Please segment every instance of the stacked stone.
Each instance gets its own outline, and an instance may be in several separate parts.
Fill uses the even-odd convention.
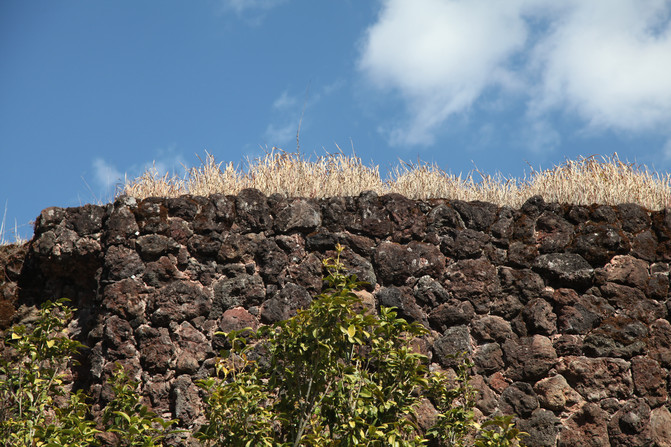
[[[247,189],[234,196],[151,198],[139,202],[124,196],[111,205],[42,211],[20,280],[23,301],[68,296],[81,311],[72,331],[89,346],[80,380],[102,406],[112,393],[104,383],[117,361],[140,383],[147,403],[162,416],[179,418],[183,427],[194,427],[203,421],[202,395],[194,382],[211,374],[215,357],[225,342],[213,333],[278,322],[306,306],[322,288],[322,259],[333,255],[337,242],[346,247],[341,258],[350,271],[369,284],[361,297],[377,306],[395,306],[404,318],[424,324],[431,333],[417,345],[438,369],[454,368],[453,354],[466,351],[474,361],[473,384],[480,390],[477,407],[482,414],[516,413],[530,446],[671,446],[671,416],[668,396],[671,361],[671,325],[669,321],[669,263],[671,256],[671,209],[651,212],[634,204],[589,207],[548,203],[534,196],[518,210],[486,203],[443,200],[414,201],[397,194],[315,199],[287,198]],[[421,406],[421,421],[431,420],[432,408],[427,401]]]

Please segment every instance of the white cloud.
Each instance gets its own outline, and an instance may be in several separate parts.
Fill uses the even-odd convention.
[[[283,125],[272,123],[267,126],[264,136],[270,146],[280,147],[278,148],[288,149],[290,144],[292,144],[292,140],[295,141],[298,123],[298,119],[296,122],[290,122]]]
[[[239,15],[240,15],[248,11],[267,11],[286,2],[286,0],[223,0],[222,3],[224,10],[232,11]]]
[[[665,128],[671,120],[671,53],[670,0],[567,0],[560,2],[545,0],[510,0],[499,2],[484,0],[383,0],[381,14],[364,36],[358,68],[375,87],[399,93],[408,112],[405,121],[387,133],[391,143],[412,145],[431,144],[439,130],[455,115],[466,113],[486,94],[495,93],[506,99],[511,95],[528,103],[527,118],[536,128],[548,130],[547,114],[558,111],[575,115],[593,130],[643,131],[670,132]],[[546,144],[555,145],[557,136],[550,136]]]
[[[667,20],[671,2],[655,0],[608,0],[576,1],[560,23],[535,49],[534,56],[542,68],[543,78],[540,94],[531,104],[542,111],[550,108],[563,107],[576,113],[593,128],[632,131],[657,130],[671,122],[671,29]]]
[[[520,2],[512,0],[494,3],[488,0],[456,1],[432,0],[386,0],[378,21],[368,30],[359,64],[360,68],[376,86],[398,90],[408,105],[411,118],[409,124],[391,133],[393,141],[402,144],[430,144],[438,127],[451,115],[468,109],[487,87],[495,86],[510,77],[506,62],[510,56],[522,49],[527,37],[527,28],[518,13]]]
[[[96,158],[93,162],[94,173],[96,185],[105,192],[105,195],[109,195],[119,183],[123,182],[124,176],[115,166],[107,162],[101,158]]]
[[[665,161],[671,161],[671,138],[669,138],[666,142],[662,149],[662,151]]]
[[[281,110],[293,107],[297,104],[298,100],[297,97],[289,95],[288,91],[285,90],[273,103],[272,108]]]

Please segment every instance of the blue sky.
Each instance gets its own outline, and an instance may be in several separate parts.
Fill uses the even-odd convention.
[[[238,163],[264,154],[264,148],[296,149],[296,132],[302,115],[300,150],[307,155],[353,149],[365,163],[379,165],[382,173],[402,160],[434,162],[449,173],[466,173],[474,169],[520,177],[532,167],[542,170],[580,156],[619,154],[620,158],[645,164],[663,173],[671,169],[671,1],[665,0],[468,0],[206,0],[196,1],[174,0],[1,0],[0,9],[0,213],[6,212],[5,226],[30,237],[33,221],[44,207],[106,202],[124,176],[135,177],[154,162],[159,170],[182,173],[182,165],[195,166],[207,150],[219,161]]]

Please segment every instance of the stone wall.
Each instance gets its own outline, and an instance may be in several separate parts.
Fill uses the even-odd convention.
[[[371,284],[364,296],[380,305],[397,307],[401,315],[432,330],[422,348],[437,368],[449,369],[453,364],[449,354],[467,350],[475,364],[473,382],[480,391],[477,409],[486,416],[497,411],[519,414],[519,427],[530,433],[529,446],[671,446],[669,375],[671,367],[671,325],[669,321],[669,262],[671,258],[671,210],[650,212],[636,205],[583,207],[545,203],[539,196],[529,200],[518,210],[486,203],[443,200],[413,201],[396,194],[379,196],[373,193],[317,200],[265,196],[255,190],[244,190],[237,196],[155,198],[139,201],[124,197],[109,205],[45,209],[38,218],[31,244],[8,256],[0,273],[0,324],[4,327],[25,315],[30,306],[49,298],[68,297],[79,310],[70,331],[89,347],[75,376],[78,385],[87,389],[99,406],[111,394],[104,382],[118,360],[141,385],[145,401],[162,416],[178,418],[184,428],[202,422],[202,397],[194,381],[209,374],[222,341],[213,333],[272,323],[290,316],[321,290],[322,259],[333,255],[336,242],[345,246],[344,261],[349,270]]]

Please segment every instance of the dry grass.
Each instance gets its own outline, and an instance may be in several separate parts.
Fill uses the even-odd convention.
[[[155,170],[148,171],[138,178],[126,182],[119,192],[141,199],[152,196],[173,197],[184,194],[207,195],[214,193],[235,194],[245,188],[256,188],[267,194],[280,193],[290,197],[302,197],[319,198],[337,196],[355,196],[366,190],[372,190],[380,194],[395,192],[414,199],[445,198],[469,201],[477,200],[518,207],[533,195],[540,194],[546,201],[587,205],[594,203],[612,205],[623,203],[637,203],[651,210],[656,210],[671,206],[671,175],[651,172],[644,166],[622,162],[615,153],[612,157],[584,157],[544,171],[532,171],[528,178],[506,178],[499,174],[492,176],[476,170],[463,178],[447,173],[434,164],[419,163],[415,165],[402,162],[400,167],[394,167],[387,179],[381,179],[378,166],[365,166],[357,156],[346,156],[342,151],[319,157],[314,162],[298,153],[290,153],[274,148],[263,157],[251,162],[247,160],[247,170],[236,169],[232,163],[217,163],[212,155],[207,154],[200,167],[189,169],[184,177],[158,175]]]
[[[7,245],[15,244],[19,245],[24,243],[27,241],[23,238],[22,238],[19,232],[18,225],[15,220],[14,228],[9,230],[6,225],[7,203],[6,201],[2,218],[0,221],[0,246]],[[8,234],[11,230],[14,236],[9,236]]]

